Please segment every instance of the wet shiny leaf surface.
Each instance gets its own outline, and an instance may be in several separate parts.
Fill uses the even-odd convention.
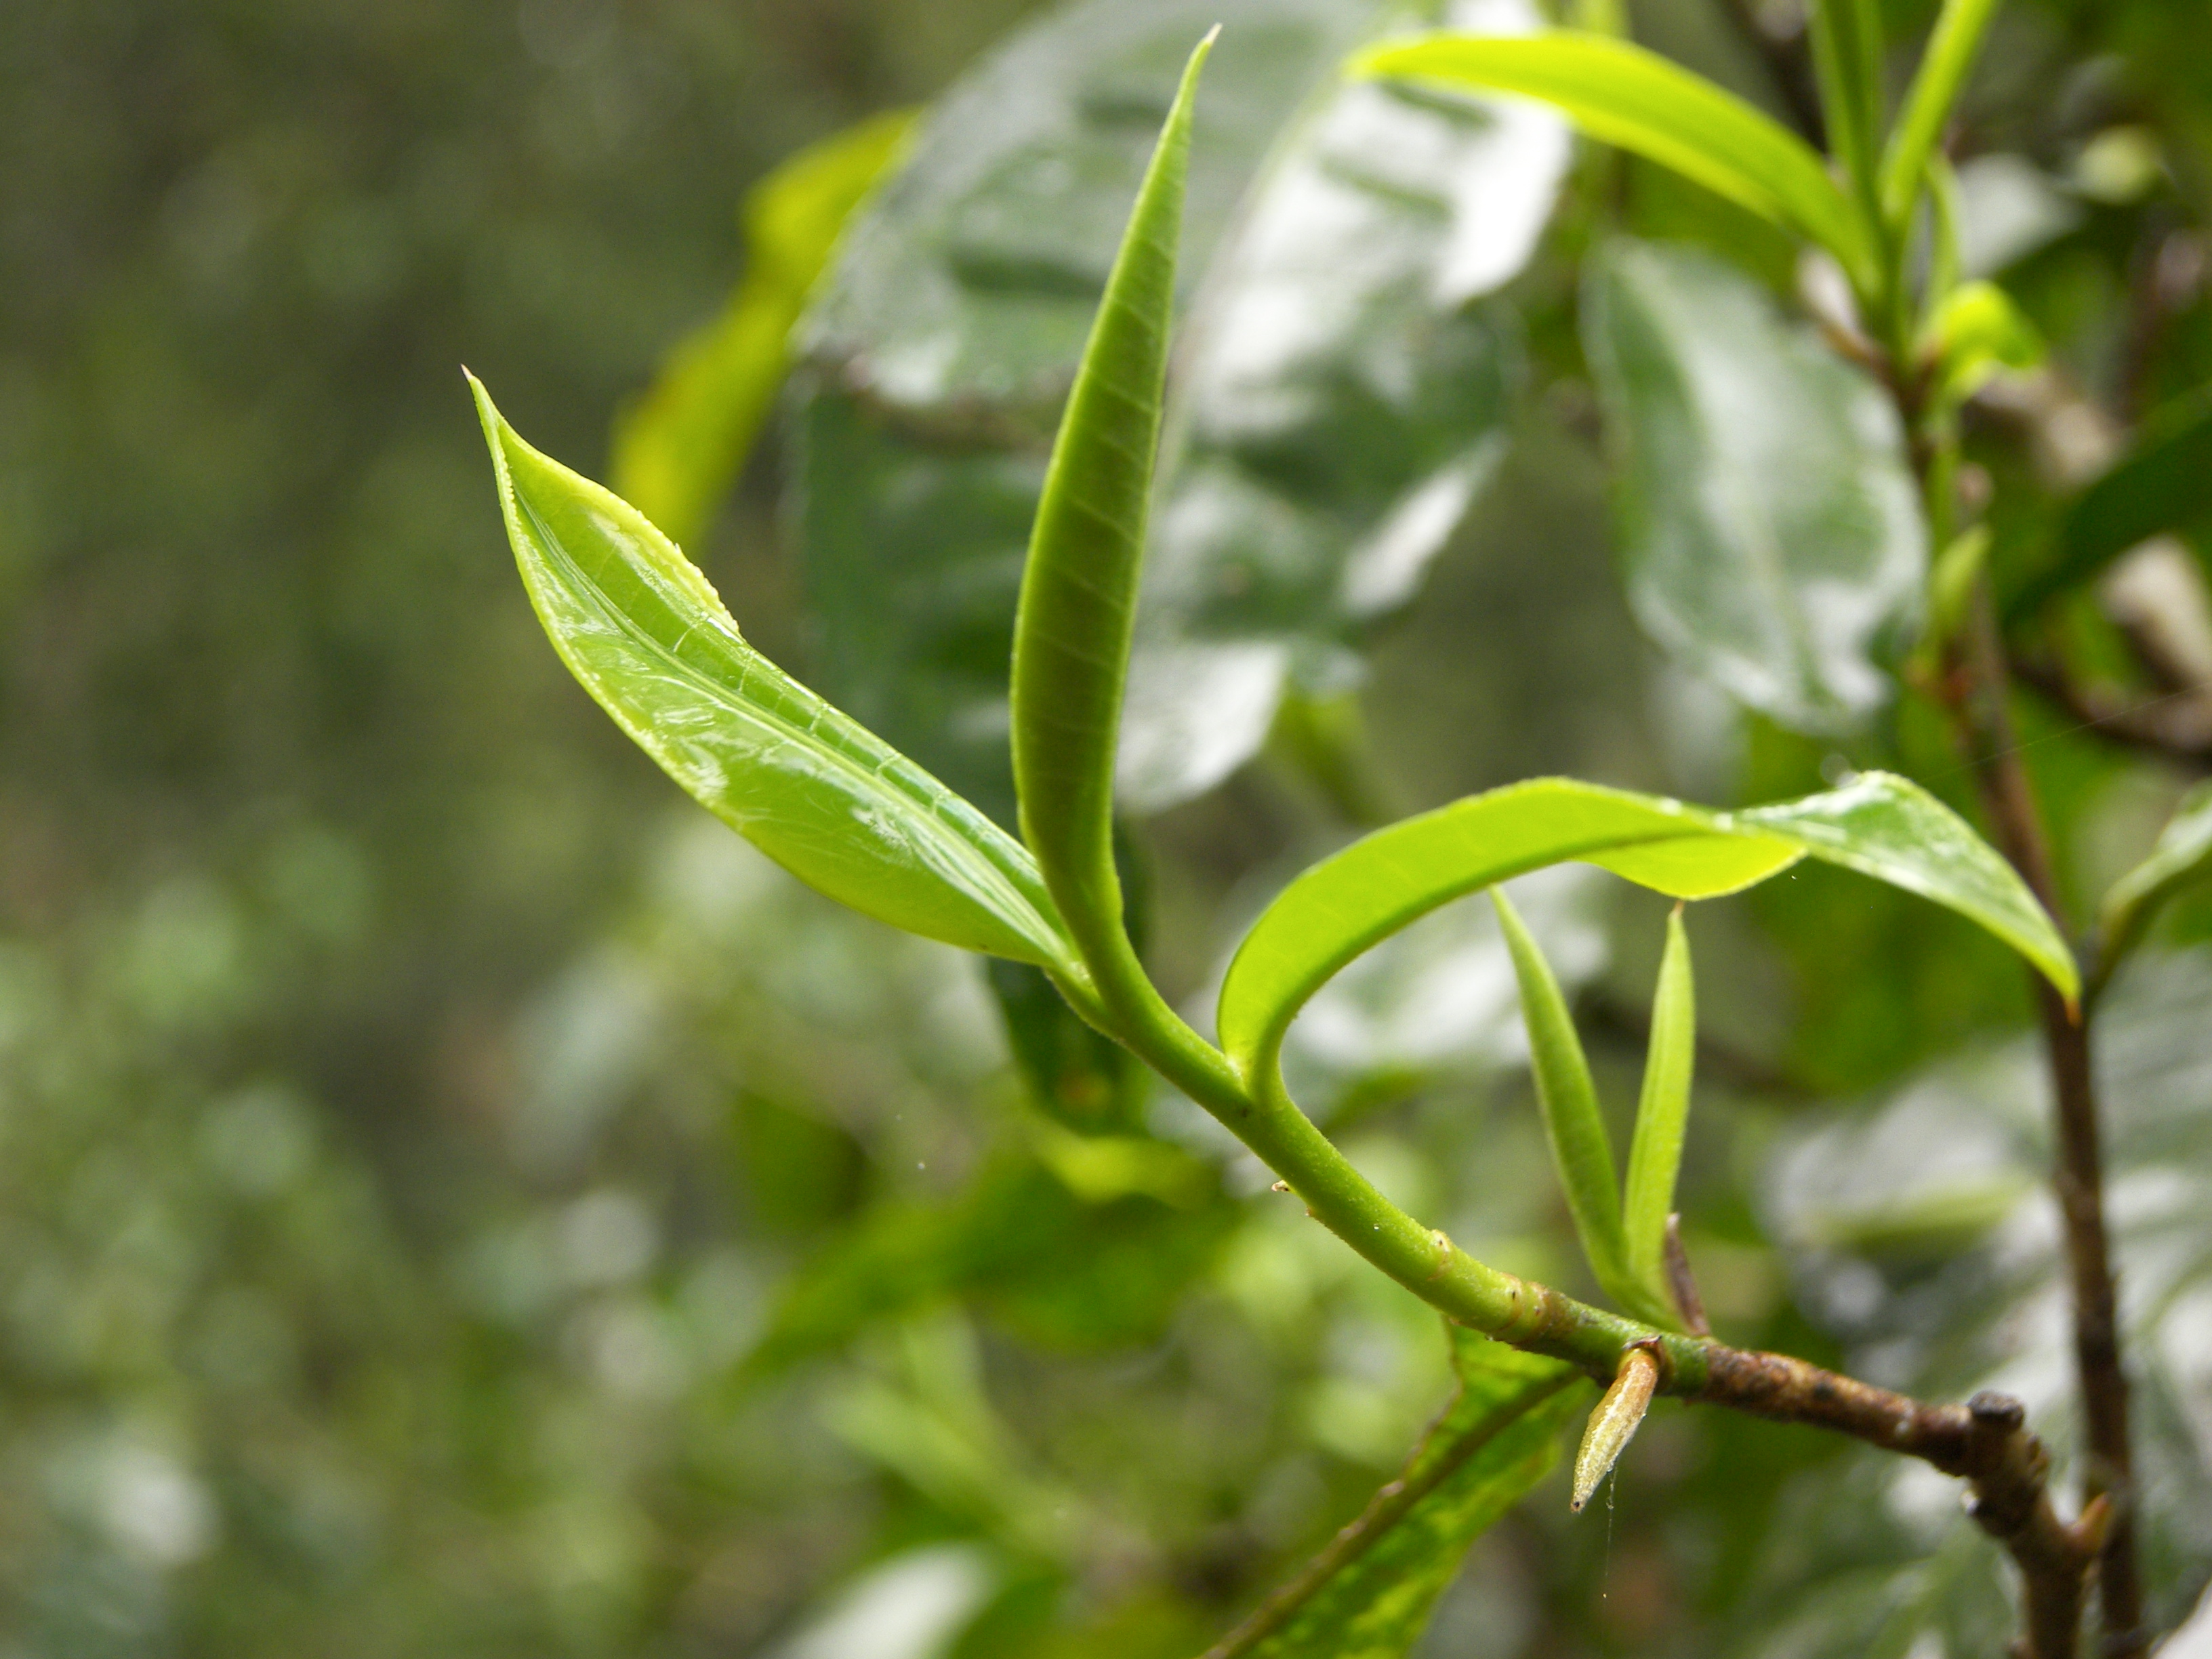
[[[635,508],[526,445],[477,386],[510,541],[541,622],[571,671],[622,727],[693,796],[810,884],[863,912],[925,936],[1041,965],[1071,965],[1054,910],[1028,854],[966,802],[752,651],[700,572]]]

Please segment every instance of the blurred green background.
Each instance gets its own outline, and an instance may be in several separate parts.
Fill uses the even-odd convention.
[[[874,109],[927,98],[1020,11],[997,0],[146,3],[34,0],[0,9],[0,1650],[19,1654],[742,1652],[851,1552],[860,1478],[797,1405],[744,1422],[718,1390],[794,1242],[858,1199],[864,1135],[929,1157],[941,1111],[997,1074],[989,1010],[778,888],[607,726],[548,653],[513,577],[460,364],[525,401],[543,441],[597,467],[611,410],[737,274],[738,194],[790,149]]]
[[[928,100],[1034,8],[1018,0],[11,1],[0,21],[0,1656],[740,1656],[808,1659],[1188,1659],[1392,1471],[1444,1386],[1440,1334],[1166,1103],[1149,1139],[1080,1140],[1027,1102],[979,968],[817,901],[680,797],[566,678],[514,581],[461,363],[548,453],[602,474],[611,417],[741,271],[735,204],[775,161],[868,113]],[[1404,805],[1551,769],[1721,799],[1817,787],[1827,750],[1729,715],[1641,641],[1611,570],[1603,471],[1563,313],[1595,196],[1638,228],[1787,263],[1711,200],[1632,167],[1576,198],[1499,337],[1553,382],[1514,405],[1514,449],[1410,616],[1375,644],[1370,788]],[[2018,978],[1963,927],[1816,875],[1699,916],[1710,1056],[1686,1207],[1723,1334],[1835,1359],[1848,1275],[1800,1297],[1754,1214],[1764,1149],[1807,1098],[1885,1085],[1947,1045],[2018,1021]],[[1552,1489],[1482,1546],[1422,1652],[1431,1659],[1715,1649],[1757,1584],[1793,1485],[1838,1462],[1816,1436],[1666,1410],[1647,1429],[1615,1518],[1572,1528]],[[1994,46],[1984,136],[2060,168],[2084,123],[2159,123],[2168,178],[2049,228],[2016,285],[2082,381],[2103,391],[2139,249],[2202,217],[2203,18],[2154,1],[2021,8]],[[1461,1053],[1387,1030],[1406,986],[1367,985],[1303,1058],[1338,1135],[1391,1194],[1500,1266],[1579,1284],[1495,979]],[[1193,992],[1291,859],[1342,836],[1341,809],[1282,745],[1146,830],[1161,974]],[[1528,899],[1583,998],[1613,1097],[1632,1091],[1659,908],[1569,878]],[[775,480],[787,442],[775,434],[697,555],[763,649],[803,673],[814,641]],[[2086,884],[2141,855],[2181,778],[2069,738],[2036,752],[2070,802],[2069,872]],[[1778,105],[1719,6],[1643,8],[1648,38]],[[2212,374],[2196,288],[2174,307],[2138,401],[2157,401]],[[1978,1210],[1907,1226],[1898,1282],[1929,1290],[1928,1239],[1976,1236],[2027,1183],[1982,1170]],[[1942,743],[1909,716],[1881,741],[1942,769]],[[2161,1565],[2170,1602],[2202,1579],[2202,1536]],[[1445,917],[1402,972],[1471,949]],[[2126,64],[2136,90],[2107,98],[2084,65]]]

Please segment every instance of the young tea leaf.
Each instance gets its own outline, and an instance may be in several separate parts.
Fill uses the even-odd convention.
[[[1490,890],[1515,969],[1530,1049],[1531,1066],[1552,1153],[1586,1258],[1601,1287],[1639,1316],[1671,1322],[1665,1301],[1645,1294],[1629,1270],[1614,1159],[1585,1054],[1556,979],[1539,946],[1500,887]]]
[[[1620,241],[1590,267],[1583,316],[1583,339],[1620,465],[1617,507],[1631,603],[1647,631],[1688,668],[1792,730],[1838,732],[1859,726],[1893,694],[1885,647],[1910,628],[1922,603],[1928,540],[1898,420],[1882,391],[1804,328],[1784,322],[1763,289],[1735,268],[1687,247]]]
[[[2198,784],[2183,798],[2149,857],[2122,877],[2107,892],[2100,906],[2100,924],[2103,939],[2099,964],[2100,978],[2106,977],[2135,949],[2161,903],[2183,888],[2212,872],[2212,781]]]
[[[1568,780],[1534,780],[1469,798],[1372,833],[1297,878],[1258,919],[1232,959],[1219,998],[1217,1028],[1230,1059],[1248,1079],[1273,1070],[1288,1024],[1317,988],[1364,951],[1449,900],[1556,862],[1586,861],[1678,898],[1711,897],[1757,884],[1807,855],[1856,870],[1960,912],[2019,951],[2070,999],[2079,994],[2078,970],[2051,920],[2008,864],[1956,815],[1911,781],[1891,775],[1868,772],[1844,788],[1777,805],[1724,813]]]
[[[1425,1631],[1438,1598],[1457,1574],[1470,1545],[1547,1474],[1557,1458],[1559,1434],[1587,1395],[1572,1370],[1556,1361],[1525,1355],[1457,1326],[1449,1326],[1459,1389],[1450,1405],[1424,1436],[1403,1471],[1299,1574],[1202,1659],[1401,1659]]]
[[[1013,769],[1024,834],[1088,959],[1121,949],[1121,896],[1112,851],[1112,803],[1116,744],[1164,393],[1179,237],[1196,84],[1214,37],[1210,34],[1192,55],[1141,187],[1061,422],[1030,542],[1015,629],[1012,685]]]
[[[1559,106],[1589,134],[1661,163],[1830,251],[1863,292],[1871,290],[1876,277],[1875,246],[1860,209],[1834,185],[1820,155],[1793,134],[1736,96],[1639,46],[1596,34],[1556,31],[1528,38],[1441,33],[1379,46],[1357,55],[1349,68],[1356,75],[1400,77],[1538,98]]]
[[[1949,292],[1931,319],[1922,349],[1936,367],[1939,397],[1948,404],[1963,401],[2002,369],[2027,370],[2043,362],[2045,344],[2033,325],[2002,289],[1984,279],[1962,283]]]
[[[1946,0],[1882,159],[1881,182],[1882,211],[1892,226],[1903,229],[1910,219],[1929,155],[1933,153],[1953,110],[1998,0]]]
[[[1670,916],[1653,1009],[1647,1059],[1632,1140],[1623,1206],[1623,1224],[1628,1270],[1637,1282],[1663,1303],[1672,1301],[1667,1263],[1667,1231],[1680,1162],[1689,1109],[1696,1043],[1695,988],[1686,933],[1679,906]]]
[[[1081,978],[1052,902],[1028,854],[972,806],[775,667],[747,644],[704,576],[635,507],[525,444],[471,377],[494,463],[506,528],[532,604],[562,661],[617,724],[691,794],[799,878],[850,907],[916,933]]]
[[[1883,33],[1879,7],[1871,0],[1816,0],[1811,9],[1813,54],[1829,146],[1863,205],[1873,206],[1877,199],[1878,160],[1884,111],[1882,95]]]
[[[736,478],[785,376],[793,330],[851,216],[902,155],[914,115],[902,110],[879,115],[801,151],[752,188],[742,210],[749,268],[720,317],[672,350],[653,386],[616,422],[612,459],[616,489],[679,544],[694,539]]]

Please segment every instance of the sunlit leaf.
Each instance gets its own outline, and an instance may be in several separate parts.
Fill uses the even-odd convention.
[[[1335,1113],[1443,1082],[1486,1078],[1522,1069],[1528,1053],[1515,976],[1496,913],[1490,906],[1447,906],[1378,945],[1321,988],[1287,1036],[1283,1066],[1291,1093],[1317,1121],[1327,1122]],[[1607,929],[1602,925],[1604,877],[1588,866],[1564,866],[1516,883],[1513,902],[1545,947],[1545,958],[1569,1001],[1604,970],[1609,956]]]
[[[1690,248],[1622,241],[1595,264],[1589,278],[1583,332],[1620,463],[1618,505],[1631,600],[1645,627],[1668,651],[1747,704],[1792,729],[1834,732],[1861,722],[1893,694],[1881,658],[1911,629],[1922,599],[1927,540],[1897,418],[1881,391],[1806,330],[1784,324],[1763,291],[1737,270]]]
[[[1589,1398],[1577,1374],[1559,1363],[1521,1353],[1470,1332],[1451,1327],[1458,1390],[1450,1406],[1426,1433],[1403,1471],[1294,1579],[1203,1657],[1214,1659],[1402,1659],[1425,1630],[1438,1598],[1455,1577],[1470,1544],[1547,1473],[1557,1459],[1559,1433]]]
[[[747,644],[706,579],[635,507],[525,444],[472,380],[495,469],[504,521],[529,595],[554,646],[576,678],[626,732],[690,793],[795,875],[833,898],[906,930],[972,949],[1079,975],[1030,855],[962,799],[777,669]]]
[[[615,488],[678,544],[694,540],[734,481],[786,375],[791,332],[830,257],[847,220],[902,154],[913,115],[898,112],[876,117],[799,152],[752,190],[743,209],[748,270],[720,318],[674,348],[653,385],[616,422],[612,459]]]
[[[1386,44],[1359,54],[1351,72],[1521,94],[1554,103],[1592,136],[1659,162],[1828,249],[1863,289],[1870,286],[1876,266],[1871,235],[1857,208],[1832,182],[1820,155],[1791,132],[1735,95],[1641,47],[1598,34],[1559,31],[1531,37],[1438,33],[1412,42]]]
[[[2124,455],[2082,491],[2066,510],[2050,547],[2023,575],[2013,577],[2001,599],[2008,619],[2024,618],[2052,597],[2089,580],[2124,554],[2153,536],[2199,526],[2212,513],[2212,389],[2177,400],[2149,417]]]
[[[1679,910],[1668,919],[1667,939],[1654,1001],[1650,1040],[1622,1204],[1627,1269],[1653,1295],[1671,1304],[1665,1261],[1667,1224],[1673,1210],[1688,1115],[1696,1044],[1696,1014],[1692,967],[1686,928]]]
[[[1122,896],[1113,851],[1113,791],[1116,748],[1164,395],[1194,104],[1200,76],[1214,38],[1209,34],[1193,54],[1145,178],[1065,411],[1032,533],[1018,611],[1011,686],[1013,764],[1023,835],[1088,957],[1099,939],[1121,937]]]
[[[1927,354],[1937,367],[1940,396],[1954,402],[1972,394],[2001,370],[2023,371],[2036,367],[2044,358],[2044,344],[2036,330],[2002,289],[1986,281],[1972,281],[1954,289],[1939,307],[1928,331]]]
[[[1286,1028],[1316,988],[1370,946],[1450,899],[1555,862],[1587,861],[1679,898],[1711,897],[1755,884],[1807,855],[1853,869],[1956,910],[2014,947],[2069,997],[2078,993],[2078,972],[2050,919],[2008,864],[1949,810],[1906,779],[1870,772],[1844,788],[1791,802],[1728,814],[1567,780],[1537,780],[1474,796],[1368,836],[1292,881],[1251,928],[1231,963],[1221,992],[1217,1024],[1224,1050],[1248,1076],[1273,1063]]]
[[[2123,876],[2107,892],[2099,909],[2101,933],[2100,970],[2107,974],[2136,946],[2160,904],[2190,884],[2212,873],[2212,781],[2197,785],[2180,801],[2148,858]]]

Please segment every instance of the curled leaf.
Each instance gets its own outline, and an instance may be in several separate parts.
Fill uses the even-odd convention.
[[[1133,211],[1060,424],[1030,541],[1014,635],[1012,696],[1013,763],[1023,834],[1089,957],[1121,942],[1121,894],[1112,850],[1112,804],[1115,753],[1164,387],[1176,270],[1196,84],[1215,36],[1209,34],[1191,56]]]

